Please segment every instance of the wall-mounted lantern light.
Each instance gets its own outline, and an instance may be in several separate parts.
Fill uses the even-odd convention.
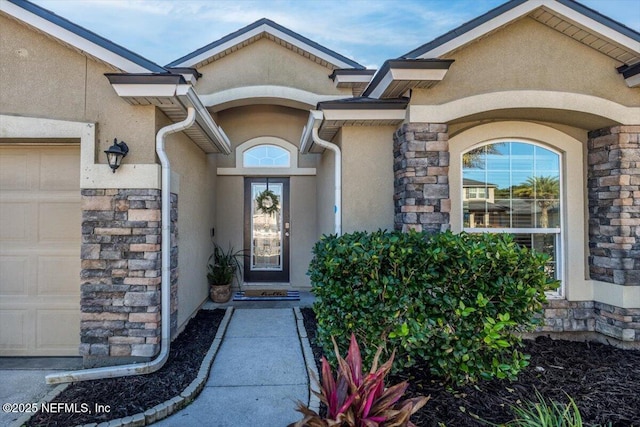
[[[109,149],[104,151],[107,156],[108,163],[114,173],[121,163],[122,159],[126,156],[129,151],[128,147],[124,141],[118,143],[116,138],[114,138],[114,143]]]

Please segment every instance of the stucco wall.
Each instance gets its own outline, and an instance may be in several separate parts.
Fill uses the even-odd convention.
[[[343,160],[342,174],[343,232],[348,233],[353,231],[385,229],[392,230],[394,226],[394,209],[393,194],[394,190],[393,153],[393,134],[395,127],[360,127],[343,127],[341,134],[341,141]]]
[[[214,155],[207,155],[183,133],[168,135],[166,142],[166,150],[172,169],[172,191],[178,194],[178,324],[178,328],[182,327],[208,295],[208,286],[206,278],[206,267],[208,258],[212,248],[210,232],[215,223],[215,195],[216,161]],[[160,111],[157,115],[159,126],[165,126],[171,123]]]
[[[31,117],[37,117],[96,123],[96,139],[99,143],[95,154],[99,163],[106,163],[106,158],[102,152],[113,143],[113,138],[126,141],[130,148],[130,153],[127,158],[128,163],[155,163],[154,144],[154,107],[132,107],[117,96],[104,75],[115,70],[86,57],[24,25],[0,15],[0,113]]]
[[[284,139],[298,147],[303,128],[306,124],[309,115],[308,111],[297,110],[292,108],[268,105],[256,105],[250,106],[233,108],[219,112],[216,116],[216,121],[225,131],[232,143],[232,154],[219,157],[219,167],[235,167],[235,148],[247,140],[262,136],[272,136]],[[315,155],[298,155],[298,167],[315,167]]]
[[[204,66],[198,69],[204,76],[198,81],[197,90],[199,94],[209,94],[232,88],[257,85],[276,85],[296,88],[319,94],[341,94],[350,95],[350,91],[335,88],[333,81],[328,78],[332,71],[327,68],[316,63],[267,39],[261,39],[233,53]]]
[[[463,97],[495,91],[532,89],[579,93],[600,97],[628,106],[640,106],[640,88],[629,89],[616,68],[622,64],[603,54],[530,18],[524,18],[446,57],[455,60],[443,81],[431,89],[414,91],[411,102],[415,104],[439,104]]]
[[[217,113],[216,121],[225,131],[232,143],[232,155],[216,155],[218,168],[234,168],[236,164],[235,148],[244,142],[259,137],[269,136],[283,139],[298,148],[302,130],[308,119],[308,112],[291,108],[271,105],[255,105],[228,109]],[[291,231],[290,244],[291,268],[290,283],[295,287],[306,287],[309,282],[306,273],[311,254],[311,248],[317,239],[316,202],[316,176],[291,176],[290,181],[290,211]],[[244,243],[244,178],[240,176],[229,176],[219,175],[216,181],[216,241],[224,247],[230,243],[236,249],[242,248]],[[298,168],[315,168],[319,154],[302,155],[298,154]],[[285,170],[280,176],[288,176]]]
[[[335,217],[334,213],[335,193],[335,177],[334,173],[335,167],[335,154],[329,150],[324,150],[318,162],[317,169],[317,236],[318,240],[322,235],[329,235],[335,233]],[[333,142],[340,141],[342,129],[336,137]]]
[[[291,176],[290,181],[290,220],[291,224],[290,241],[290,282],[293,287],[297,288],[310,286],[306,274],[311,257],[311,249],[317,238],[316,203],[316,181],[314,176]],[[230,244],[237,250],[243,248],[244,240],[244,176],[218,176],[216,180],[216,234],[215,238],[216,242],[226,248]]]

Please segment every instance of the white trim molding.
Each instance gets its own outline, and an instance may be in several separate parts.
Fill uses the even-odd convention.
[[[121,188],[160,188],[160,166],[156,164],[122,164],[117,173],[113,173],[107,163],[96,163],[96,155],[102,155],[96,151],[95,123],[81,122],[6,115],[0,115],[0,138],[13,140],[26,139],[44,139],[67,139],[78,140],[80,144],[81,170],[80,181],[80,188],[84,189]]]
[[[311,176],[316,175],[316,168],[298,168],[298,158],[299,150],[295,145],[281,138],[270,136],[263,136],[248,140],[236,147],[235,152],[235,168],[227,168],[221,167],[217,169],[217,175],[223,175],[246,176]],[[280,147],[286,150],[290,153],[290,167],[245,167],[243,164],[243,156],[244,152],[259,145],[272,145]]]
[[[130,73],[146,73],[156,71],[146,68],[91,41],[29,11],[17,5],[5,0],[0,0],[0,10],[21,21],[59,40],[64,43],[82,51],[120,70]]]
[[[408,110],[408,122],[445,123],[471,115],[495,110],[525,108],[529,109],[534,108],[564,110],[582,112],[606,118],[624,125],[636,125],[640,114],[640,107],[628,107],[609,100],[589,95],[567,92],[524,90],[516,90],[514,91],[504,91],[475,95],[436,105],[409,105]]]
[[[229,89],[209,94],[199,94],[199,97],[205,106],[210,107],[215,112],[238,106],[261,104],[272,104],[307,110],[314,108],[320,102],[341,99],[349,96],[347,94],[329,95],[323,95],[295,88],[273,85],[256,85]]]
[[[524,16],[541,7],[554,12],[583,27],[588,28],[608,40],[626,47],[640,55],[640,42],[633,39],[617,31],[554,0],[529,0],[460,35],[419,55],[418,58],[436,58],[445,55],[494,31]]]

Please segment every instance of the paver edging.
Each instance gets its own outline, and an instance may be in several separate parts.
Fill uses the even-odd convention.
[[[314,393],[312,388],[313,384],[312,377],[319,379],[319,375],[316,366],[314,357],[304,325],[303,317],[299,307],[294,307],[294,311],[296,319],[296,324],[305,363],[307,371],[309,388],[308,396],[309,394],[308,408],[316,412],[319,412],[320,404],[320,400]]]
[[[181,394],[144,411],[133,415],[112,420],[98,424],[93,422],[76,427],[141,427],[151,424],[169,416],[185,407],[194,400],[204,387],[208,377],[208,373],[214,360],[219,348],[234,310],[233,307],[228,307],[218,329],[210,348],[202,361],[201,366],[195,379],[183,390]],[[70,385],[68,384],[61,384],[47,394],[39,403],[49,402],[56,397]],[[11,427],[19,427],[25,424],[35,414],[26,414],[14,422]]]

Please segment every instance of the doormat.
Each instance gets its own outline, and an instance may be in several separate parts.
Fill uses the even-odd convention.
[[[295,301],[300,300],[300,295],[299,291],[273,290],[268,289],[262,290],[255,289],[244,291],[236,292],[233,297],[233,301]]]

